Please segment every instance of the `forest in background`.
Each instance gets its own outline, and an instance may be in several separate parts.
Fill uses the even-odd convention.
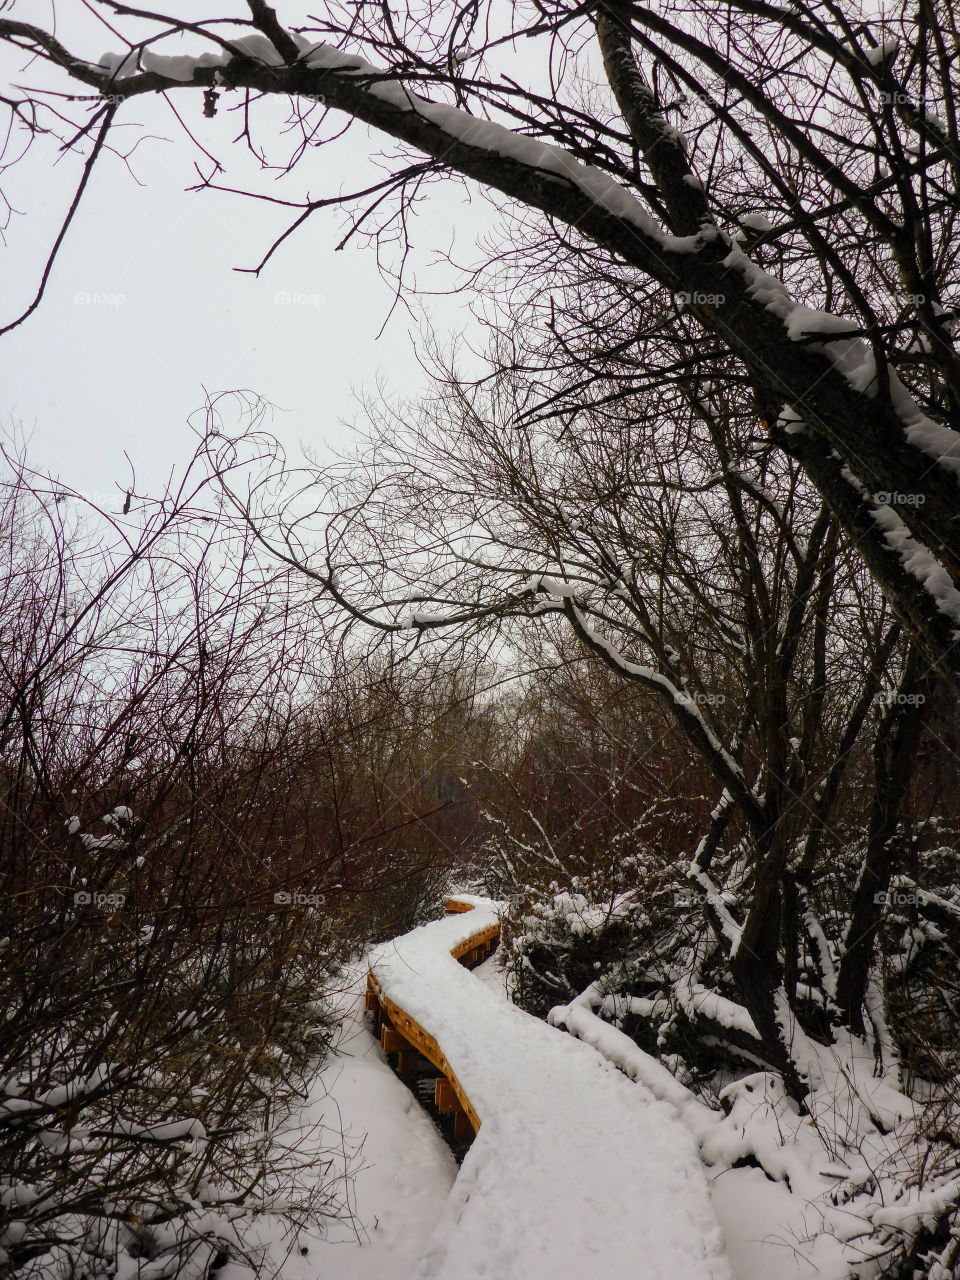
[[[291,483],[262,434],[248,430],[226,442],[219,428],[207,434],[176,486],[114,517],[7,453],[2,497],[4,1000],[4,1165],[14,1186],[36,1189],[15,1208],[22,1232],[7,1253],[17,1275],[76,1249],[80,1221],[85,1251],[104,1258],[122,1246],[163,1263],[162,1275],[203,1274],[241,1245],[228,1224],[283,1197],[293,1221],[350,1214],[343,1184],[276,1167],[271,1137],[336,1039],[335,997],[363,949],[436,917],[450,888],[480,890],[503,902],[503,958],[515,1001],[541,1018],[580,1001],[661,1063],[709,1107],[729,1110],[728,1085],[780,1064],[747,1016],[730,956],[716,944],[716,922],[736,919],[756,889],[752,832],[661,698],[604,663],[539,606],[544,592],[567,601],[550,579],[530,590],[522,613],[439,644],[424,643],[414,619],[370,647],[370,629],[316,593],[309,577],[265,552],[262,531],[230,499],[252,458],[274,497]],[[852,951],[846,936],[867,882],[875,912],[859,1035],[917,1103],[918,1136],[895,1172],[903,1180],[950,1167],[957,1131],[956,836],[955,706],[939,687],[910,683],[909,654],[870,581],[832,553],[815,599],[824,632],[800,646],[782,689],[794,750],[815,753],[818,766],[796,820],[793,918],[784,920],[783,977],[805,1039],[829,1044],[843,1027],[839,975]],[[709,671],[689,694],[698,714],[739,734],[741,760],[758,758],[765,706],[778,692],[767,669],[721,661],[702,594],[722,588],[719,543],[710,575],[663,574],[663,593],[689,587],[670,642],[710,656]],[[883,1250],[913,1262],[932,1237],[899,1233]],[[825,1091],[791,1036],[803,1098]],[[761,511],[785,538],[786,508],[766,495]],[[829,815],[813,820],[825,779],[831,783]],[[884,881],[869,861],[882,837]],[[736,554],[730,572],[757,567]],[[726,599],[752,600],[742,583]],[[827,613],[828,589],[844,604]],[[869,1127],[892,1123],[879,1108]]]

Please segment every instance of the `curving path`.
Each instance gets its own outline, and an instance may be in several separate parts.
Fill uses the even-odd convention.
[[[478,1131],[436,1228],[410,1280],[730,1280],[731,1274],[695,1142],[669,1103],[659,1101],[642,1085],[629,1080],[588,1045],[521,1011],[484,986],[454,957],[482,949],[499,930],[495,904],[479,898],[460,898],[455,912],[376,949],[370,958],[370,1004],[380,1008],[386,1030],[399,1037],[392,1047],[424,1053],[450,1082],[451,1102]]]

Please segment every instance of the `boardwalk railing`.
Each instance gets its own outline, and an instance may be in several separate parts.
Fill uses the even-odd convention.
[[[458,1140],[470,1137],[479,1131],[481,1119],[435,1038],[404,1010],[384,994],[372,967],[367,980],[366,1009],[374,1015],[374,1027],[384,1052],[397,1055],[397,1071],[400,1076],[416,1076],[422,1057],[439,1073],[434,1085],[434,1103],[439,1112],[452,1115],[454,1122],[454,1137]],[[450,954],[467,968],[472,968],[491,955],[499,940],[499,924],[493,924],[480,928],[452,948]],[[445,903],[447,913],[462,913],[473,909],[472,902],[453,897]]]

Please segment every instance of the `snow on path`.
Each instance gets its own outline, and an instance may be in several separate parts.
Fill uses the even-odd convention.
[[[367,972],[361,968],[345,993],[344,1018],[335,1051],[314,1078],[307,1101],[291,1118],[279,1142],[296,1147],[308,1161],[313,1147],[322,1166],[334,1158],[337,1173],[352,1174],[347,1193],[357,1221],[326,1221],[321,1232],[304,1227],[292,1235],[284,1223],[273,1215],[263,1215],[245,1235],[250,1246],[262,1250],[262,1280],[406,1280],[421,1254],[455,1180],[458,1168],[449,1148],[410,1090],[396,1077],[363,1021],[363,994]],[[253,1280],[251,1271],[239,1263],[222,1270],[223,1280]],[[343,1131],[344,1154],[336,1152]]]
[[[589,1046],[514,1007],[450,956],[450,949],[497,919],[494,904],[475,899],[474,910],[429,924],[376,949],[369,960],[383,992],[436,1039],[483,1123],[411,1280],[583,1280],[588,1277],[636,1277],[643,1280],[730,1280],[731,1272],[695,1142],[674,1111],[643,1086],[629,1080]]]
[[[793,1195],[782,1182],[773,1182],[757,1167],[705,1168],[710,1193],[736,1280],[841,1280],[849,1280],[849,1270],[838,1241],[822,1232],[822,1217],[802,1197]],[[663,1101],[670,1104],[698,1142],[721,1118],[697,1101],[665,1068],[617,1029],[596,1017],[589,1009],[580,1008],[576,1032],[631,1079],[646,1085]],[[500,954],[496,953],[471,973],[504,1001],[509,1000],[509,978],[500,965]]]

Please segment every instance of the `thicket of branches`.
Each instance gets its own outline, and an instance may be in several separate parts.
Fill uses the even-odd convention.
[[[511,713],[515,741],[476,783],[493,826],[478,862],[490,888],[514,900],[507,921],[517,998],[541,1015],[569,1003],[611,1013],[683,1080],[716,1092],[727,1077],[762,1068],[774,1074],[834,1154],[866,1139],[822,1126],[822,1114],[855,1105],[837,1099],[852,1088],[872,1141],[895,1133],[882,1159],[884,1194],[901,1196],[918,1168],[950,1187],[955,1169],[957,1023],[951,958],[960,939],[960,914],[953,882],[957,798],[953,689],[938,680],[864,565],[859,549],[792,459],[784,459],[733,404],[708,413],[689,382],[643,401],[643,417],[609,404],[563,429],[528,407],[541,401],[518,368],[526,349],[517,337],[506,358],[494,348],[489,379],[469,383],[451,366],[437,366],[435,398],[415,405],[371,405],[370,439],[354,459],[326,470],[289,468],[267,436],[208,437],[208,460],[238,521],[274,557],[326,589],[368,632],[412,654],[432,640],[464,652],[477,643],[541,676]],[[935,1213],[935,1230],[878,1231],[872,1249],[908,1269],[933,1244],[954,1248],[953,1200]],[[900,1088],[916,1089],[936,1117],[936,1139],[904,1134],[916,1117]],[[903,1102],[871,1101],[863,1060],[894,1086]],[[596,728],[576,714],[578,672]],[[851,1189],[852,1212],[870,1214]]]
[[[556,939],[574,916],[590,925],[617,838],[638,846],[607,880],[620,934],[600,961],[610,989],[592,982],[556,1018],[582,1030],[612,995],[628,997],[637,1037],[683,1078],[762,1068],[764,1101],[801,1136],[807,1121],[848,1172],[832,1200],[865,1221],[861,1274],[951,1273],[960,1255],[953,963],[960,925],[955,887],[955,701],[960,683],[960,554],[956,518],[960,456],[960,362],[955,348],[960,140],[956,12],[947,3],[895,4],[869,21],[850,3],[730,4],[337,5],[302,20],[252,0],[232,18],[205,21],[111,6],[110,55],[76,51],[49,28],[0,18],[0,38],[32,60],[38,82],[8,99],[11,162],[49,127],[85,159],[64,229],[135,98],[159,92],[242,118],[241,140],[294,183],[348,117],[402,145],[365,191],[298,200],[291,232],[328,205],[351,208],[347,233],[400,245],[400,288],[411,205],[429,178],[465,178],[505,201],[503,245],[475,278],[492,334],[484,377],[471,381],[455,359],[433,358],[435,394],[415,406],[371,405],[371,447],[346,466],[292,476],[268,440],[207,437],[206,456],[243,534],[398,653],[442,637],[449,654],[524,655],[555,671],[590,662],[663,722],[668,761],[687,761],[697,786],[682,805],[666,788],[632,791],[616,838],[581,814],[565,827],[554,786],[506,754],[531,796],[500,816],[504,887],[549,902],[524,936]],[[662,914],[636,909],[636,893],[671,895],[682,880],[686,905]],[[294,143],[277,144],[266,98],[289,100]],[[201,186],[228,188],[221,155],[200,151]],[[654,816],[667,802],[682,812],[681,840]],[[629,751],[648,743],[649,725],[631,734]],[[51,94],[88,91],[78,105]]]
[[[347,1175],[359,1159],[340,1134],[335,1110],[293,1147],[275,1138],[337,1034],[336,996],[345,980],[343,967],[371,937],[400,933],[434,912],[471,827],[447,759],[471,701],[455,681],[412,673],[403,688],[387,663],[360,672],[286,573],[258,566],[245,539],[217,518],[216,503],[196,465],[160,499],[130,494],[123,516],[94,510],[66,487],[30,472],[21,456],[6,455],[0,480],[0,1037],[0,1238],[4,1268],[22,1276],[86,1275],[133,1264],[151,1278],[207,1276],[231,1256],[259,1260],[248,1244],[250,1215],[277,1212],[290,1232],[352,1214]]]
[[[125,8],[100,0],[80,51],[50,29],[11,17],[0,19],[0,38],[31,67],[33,78],[4,99],[10,122],[6,162],[12,166],[48,131],[85,156],[83,172],[33,302],[11,325],[32,313],[95,164],[118,143],[115,127],[143,94],[193,95],[199,120],[235,107],[243,143],[271,168],[297,175],[319,146],[340,134],[344,113],[403,144],[385,160],[388,171],[360,192],[298,200],[292,231],[327,206],[357,207],[350,229],[403,242],[410,202],[429,178],[456,174],[509,198],[515,211],[530,216],[549,260],[589,260],[595,275],[612,281],[634,334],[649,333],[648,303],[668,354],[676,338],[693,339],[702,376],[717,376],[765,421],[777,450],[796,460],[847,532],[935,668],[955,683],[958,550],[955,523],[959,366],[955,344],[958,142],[956,15],[949,3],[895,4],[871,21],[847,4],[672,4],[652,9],[623,0],[597,4],[414,6],[330,3],[310,18],[293,7],[281,16],[261,0],[226,18]],[[546,322],[551,299],[543,298],[539,314],[566,360],[633,354],[611,341],[606,311],[585,331]],[[179,116],[197,151],[202,185],[225,187],[226,159],[213,154]],[[276,143],[276,116],[257,107],[276,96],[291,100],[291,129]],[[675,370],[665,360],[619,390],[673,383]]]

